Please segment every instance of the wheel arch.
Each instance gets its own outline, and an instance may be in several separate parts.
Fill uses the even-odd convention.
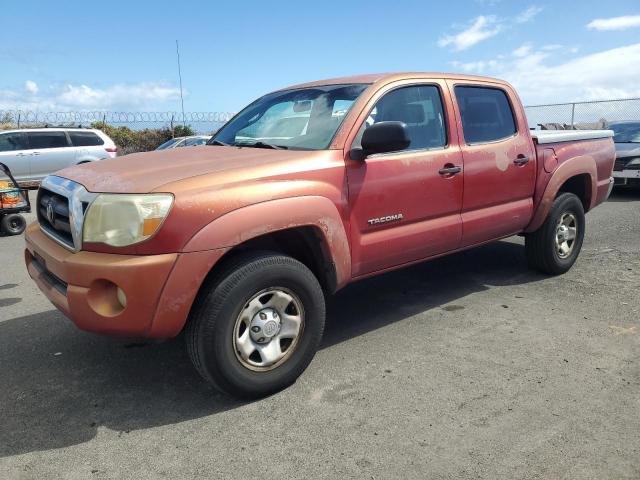
[[[337,290],[339,281],[335,265],[327,241],[320,228],[314,225],[302,225],[274,231],[253,237],[229,249],[210,271],[208,277],[216,274],[219,270],[223,269],[237,257],[251,251],[267,251],[289,256],[301,262],[313,272],[325,291],[332,293]]]
[[[229,249],[225,256],[250,249],[268,249],[288,254],[301,261],[319,276],[323,277],[328,272],[333,278],[319,278],[330,291],[334,291],[346,284],[351,277],[351,259],[347,231],[334,203],[326,197],[316,196],[300,196],[258,203],[232,211],[216,219],[197,232],[185,246],[182,251],[187,252],[220,249]],[[317,259],[321,259],[323,265],[316,265]]]
[[[597,170],[595,160],[589,156],[578,156],[566,160],[556,168],[548,182],[531,221],[525,230],[526,233],[533,232],[541,226],[547,217],[554,200],[561,193],[567,192],[576,194],[581,201],[586,212],[595,206],[597,195]]]

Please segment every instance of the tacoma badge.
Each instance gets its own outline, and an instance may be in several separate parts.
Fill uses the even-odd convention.
[[[371,225],[377,224],[380,223],[384,223],[394,221],[398,221],[403,219],[403,215],[404,214],[401,213],[397,214],[386,216],[370,219],[367,222]]]

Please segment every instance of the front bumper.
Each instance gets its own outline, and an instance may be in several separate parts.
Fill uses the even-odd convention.
[[[102,334],[159,338],[175,336],[183,327],[200,286],[210,269],[225,251],[217,250],[185,254],[133,255],[119,255],[83,251],[72,252],[59,245],[44,234],[37,223],[32,223],[25,232],[26,247],[25,260],[29,274],[49,300],[81,329]],[[121,289],[126,297],[125,305],[118,299],[117,288]]]

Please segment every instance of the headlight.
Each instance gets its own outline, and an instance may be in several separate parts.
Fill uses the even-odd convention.
[[[85,216],[83,234],[83,242],[96,243],[102,243],[116,247],[127,246],[138,243],[151,237],[160,227],[167,215],[173,202],[173,196],[169,194],[143,194],[139,195],[125,194],[99,194],[90,205]]]

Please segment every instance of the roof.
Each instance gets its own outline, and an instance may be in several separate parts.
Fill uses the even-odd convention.
[[[503,80],[489,77],[439,72],[396,72],[394,73],[389,73],[367,74],[334,78],[304,83],[287,87],[279,90],[285,90],[310,87],[318,86],[348,84],[355,84],[359,83],[370,84],[381,82],[386,83],[393,81],[415,78],[433,78],[463,80],[476,81],[488,81],[500,83],[507,83]]]
[[[5,130],[0,130],[0,134],[9,133],[20,133],[31,132],[64,131],[89,131],[94,133],[98,132],[103,133],[98,129],[79,127],[39,127],[37,128],[25,128]]]

